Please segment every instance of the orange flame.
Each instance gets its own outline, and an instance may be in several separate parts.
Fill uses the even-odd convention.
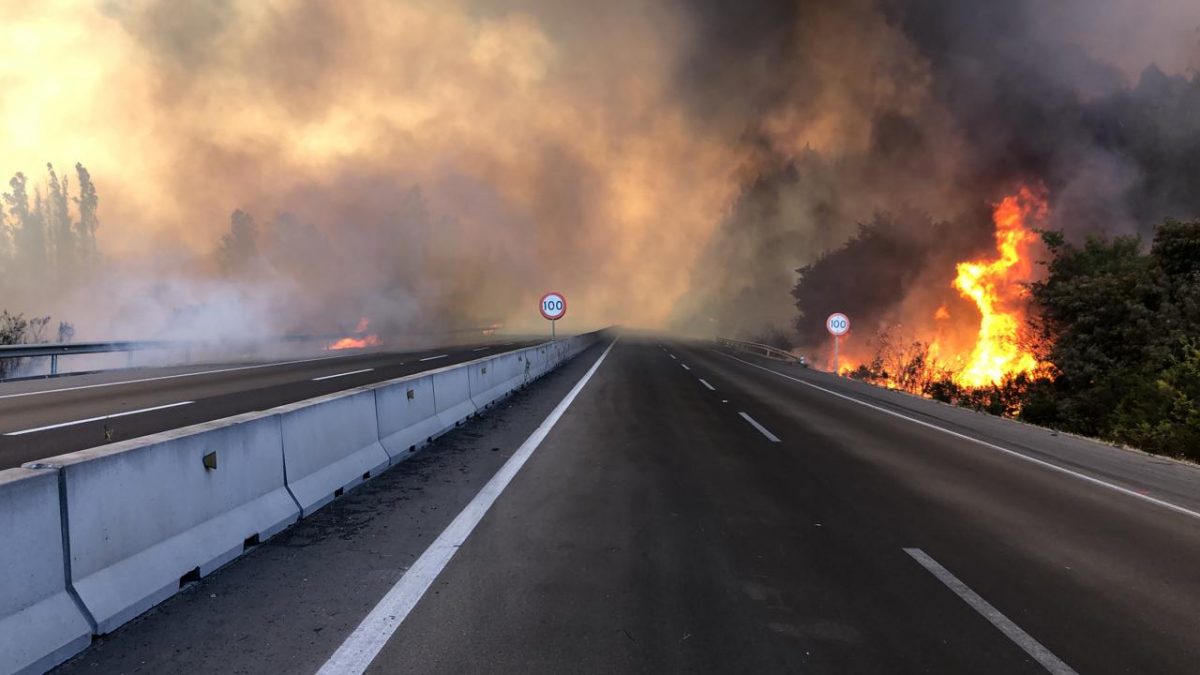
[[[1035,357],[1019,344],[1019,335],[1024,318],[1023,303],[1025,292],[1021,283],[1029,280],[1032,268],[1028,253],[1037,236],[1028,227],[1027,222],[1045,219],[1048,204],[1044,192],[1022,187],[1017,194],[1006,197],[994,208],[994,216],[997,257],[991,260],[979,260],[959,263],[953,285],[963,297],[973,301],[981,315],[976,343],[966,365],[955,378],[960,385],[977,387],[1001,382],[1005,376],[1032,371],[1039,365]]]
[[[341,338],[325,347],[328,350],[361,349],[382,345],[379,335],[371,334],[360,337],[350,336]],[[364,317],[359,320],[355,330],[355,334],[362,334],[369,328],[369,322],[368,318]]]

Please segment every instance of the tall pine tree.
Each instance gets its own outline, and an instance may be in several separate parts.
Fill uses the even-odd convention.
[[[75,167],[77,175],[79,196],[74,198],[78,211],[78,218],[74,226],[78,249],[82,258],[89,263],[93,261],[96,255],[96,244],[95,233],[99,226],[98,211],[99,200],[96,188],[91,179],[90,173],[81,163],[77,163]]]
[[[51,163],[47,163],[48,179],[48,190],[45,219],[49,231],[53,254],[53,259],[58,275],[62,277],[73,274],[77,265],[76,244],[69,209],[68,180],[65,176],[61,181]]]

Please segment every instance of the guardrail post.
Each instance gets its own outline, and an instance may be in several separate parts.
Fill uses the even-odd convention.
[[[127,367],[132,367],[133,363],[134,351],[131,349],[127,351]]]
[[[50,375],[58,375],[58,355],[51,355],[50,368]]]

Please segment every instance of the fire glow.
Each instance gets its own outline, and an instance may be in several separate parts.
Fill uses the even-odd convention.
[[[330,350],[361,349],[371,347],[379,346],[383,343],[377,335],[373,334],[362,335],[368,330],[369,324],[369,320],[364,316],[359,322],[355,330],[354,335],[341,338],[330,344],[325,349]]]
[[[1048,211],[1045,195],[1023,186],[1016,194],[1005,197],[993,210],[997,257],[990,260],[979,260],[959,263],[953,286],[965,298],[973,301],[980,313],[978,337],[964,368],[954,377],[959,385],[974,387],[1000,383],[1005,377],[1032,371],[1039,366],[1034,355],[1021,346],[1019,337],[1025,320],[1024,308],[1026,292],[1023,283],[1029,281],[1032,273],[1030,250],[1037,238],[1028,223],[1044,220]]]
[[[930,383],[948,380],[967,390],[1002,384],[1016,375],[1044,370],[1024,338],[1027,321],[1028,293],[1026,284],[1033,280],[1035,249],[1039,240],[1035,228],[1047,219],[1048,209],[1046,190],[1041,187],[1023,186],[993,206],[995,254],[956,263],[949,287],[970,304],[952,310],[948,297],[928,313],[929,321],[914,321],[916,330],[910,337],[880,334],[880,349],[872,356],[852,347],[838,359],[838,372],[866,379],[882,386],[927,395]]]

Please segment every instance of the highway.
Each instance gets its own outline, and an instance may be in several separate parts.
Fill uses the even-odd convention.
[[[439,439],[426,450],[101,640],[58,670],[68,673],[196,672],[381,673],[1196,673],[1200,665],[1200,469],[941,405],[772,361],[718,350],[709,343],[628,334],[594,347],[490,412]],[[324,369],[367,367],[367,357]]]
[[[306,358],[294,358],[278,362],[222,364],[112,370],[90,374],[0,382],[0,470],[52,456],[252,411],[262,410],[339,391],[509,351],[541,341],[510,338],[501,341],[463,345],[413,352],[343,350]]]

